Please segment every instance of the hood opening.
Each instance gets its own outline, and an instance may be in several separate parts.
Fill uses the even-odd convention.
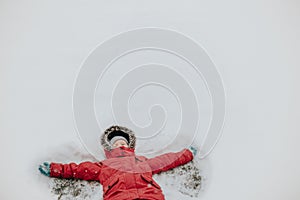
[[[135,133],[130,129],[122,126],[114,125],[105,130],[101,137],[101,144],[105,150],[110,151],[113,149],[112,144],[111,146],[110,141],[113,137],[117,136],[121,136],[126,138],[128,142],[128,147],[134,149],[135,149],[136,140]]]
[[[129,139],[129,135],[128,134],[121,131],[115,131],[111,132],[108,136],[108,141],[110,144],[111,139],[116,136],[121,136],[125,138],[126,138],[126,139],[128,142],[128,144],[130,140]]]

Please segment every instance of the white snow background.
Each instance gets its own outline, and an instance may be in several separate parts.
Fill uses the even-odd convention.
[[[201,44],[207,51],[219,70],[225,84],[227,99],[227,113],[223,136],[208,158],[199,162],[202,172],[206,176],[207,184],[198,199],[211,200],[226,199],[241,200],[263,200],[267,199],[278,200],[298,200],[300,196],[299,188],[300,182],[299,131],[299,65],[300,5],[298,1],[269,1],[265,0],[243,1],[232,0],[226,1],[124,1],[36,1],[32,0],[22,1],[14,1],[2,0],[0,4],[0,129],[1,136],[0,145],[0,199],[9,200],[58,199],[50,191],[50,179],[39,174],[38,165],[45,161],[68,162],[73,161],[78,162],[90,158],[88,153],[82,146],[75,129],[72,111],[72,93],[75,79],[81,63],[95,46],[115,34],[135,28],[149,26],[173,29],[186,34]],[[165,175],[156,178],[162,186],[167,199],[192,199],[168,184],[172,177]]]

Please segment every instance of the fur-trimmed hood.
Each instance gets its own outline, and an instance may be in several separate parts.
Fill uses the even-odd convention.
[[[101,137],[101,144],[105,150],[110,151],[113,149],[111,143],[110,145],[110,140],[115,136],[122,136],[126,138],[127,139],[129,148],[134,149],[135,149],[136,141],[135,133],[131,130],[128,128],[122,126],[116,125],[112,125],[114,126],[111,126],[105,130]]]

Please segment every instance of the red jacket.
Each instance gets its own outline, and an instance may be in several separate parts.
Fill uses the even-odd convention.
[[[103,186],[103,196],[104,200],[131,200],[136,199],[159,200],[164,200],[164,196],[160,187],[152,178],[152,175],[164,171],[171,169],[184,164],[192,160],[193,156],[189,150],[185,149],[176,153],[168,153],[149,159],[143,156],[136,156],[132,148],[119,147],[110,151],[105,151],[107,159],[99,162],[83,162],[79,164],[72,163],[68,164],[51,163],[50,170],[50,177],[69,178],[73,178],[87,180],[95,180],[100,182]]]

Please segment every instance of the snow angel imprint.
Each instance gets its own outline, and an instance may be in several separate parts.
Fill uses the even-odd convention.
[[[125,127],[114,125],[105,130],[101,137],[101,143],[104,149],[105,155],[107,159],[97,162],[83,162],[79,164],[73,163],[66,164],[58,163],[50,163],[46,162],[39,166],[40,172],[46,176],[67,179],[78,179],[99,181],[103,186],[103,200],[132,200],[137,199],[160,200],[165,200],[164,196],[160,186],[153,180],[152,175],[169,170],[189,162],[193,159],[197,151],[193,146],[175,153],[173,152],[160,155],[153,158],[147,158],[143,156],[139,156],[135,154],[136,137],[133,131]]]

